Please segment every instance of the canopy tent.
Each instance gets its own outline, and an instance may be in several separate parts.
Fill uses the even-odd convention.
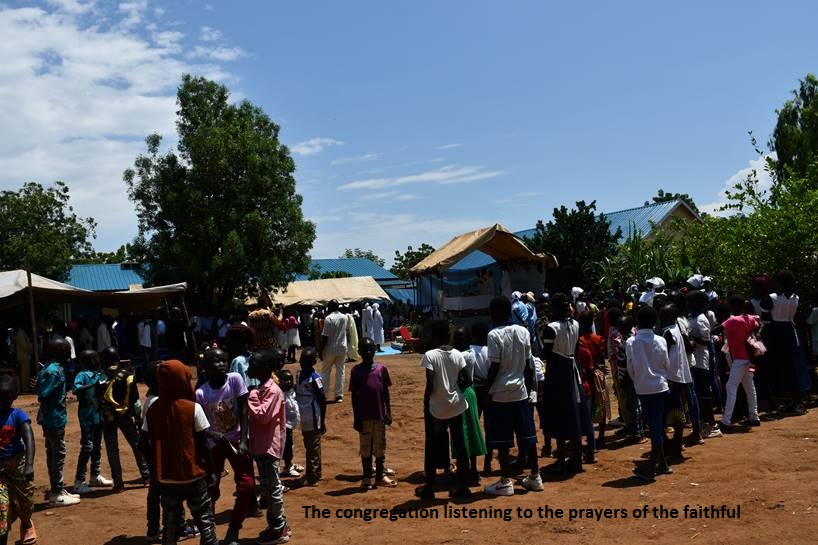
[[[550,254],[536,254],[527,247],[523,240],[505,227],[499,224],[466,233],[455,237],[410,269],[410,273],[414,276],[425,274],[435,271],[440,272],[447,270],[466,256],[478,250],[487,254],[499,262],[543,262],[547,268],[554,268],[558,266],[556,258]]]
[[[127,291],[103,293],[84,290],[35,274],[31,274],[31,282],[34,298],[39,301],[54,303],[87,303],[138,311],[154,308],[160,304],[162,299],[173,294],[183,294],[188,286],[184,283]],[[0,309],[26,304],[26,294],[28,287],[27,271],[22,270],[0,271]]]
[[[342,303],[361,302],[365,300],[389,300],[389,296],[370,275],[362,277],[354,277],[298,281],[290,282],[284,291],[269,294],[271,302],[276,305],[290,306],[294,305],[315,306],[322,306],[333,300]]]
[[[92,296],[93,292],[74,287],[36,274],[31,274],[31,283],[35,297],[39,299],[45,298],[57,302],[70,302],[84,296]],[[0,271],[0,308],[7,308],[26,303],[26,292],[28,288],[27,272],[23,270],[13,270],[11,271]]]

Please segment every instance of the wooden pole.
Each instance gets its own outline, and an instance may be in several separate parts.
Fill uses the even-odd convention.
[[[189,353],[191,353],[195,356],[198,352],[199,348],[196,340],[195,333],[194,329],[190,325],[190,320],[187,309],[184,294],[181,294],[181,303],[185,325],[184,331],[186,336],[189,328],[190,332],[190,339],[193,345],[191,351],[189,346]]]
[[[39,365],[40,359],[39,349],[37,339],[36,321],[34,301],[34,294],[33,290],[31,269],[30,264],[26,261],[26,268],[28,289],[27,289],[29,308],[30,318],[31,336],[32,348],[35,364]],[[31,370],[31,362],[28,362],[29,370]],[[20,385],[21,388],[29,386],[27,385]]]

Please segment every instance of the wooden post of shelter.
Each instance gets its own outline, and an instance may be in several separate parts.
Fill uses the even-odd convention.
[[[31,336],[32,349],[35,363],[39,366],[40,358],[39,349],[37,339],[36,321],[34,301],[34,294],[33,289],[31,267],[27,260],[26,267],[28,289],[27,289],[29,309],[30,318]],[[29,367],[31,370],[31,362],[28,362]],[[29,385],[19,385],[19,387],[27,386]],[[37,376],[37,372],[35,374],[31,376]]]

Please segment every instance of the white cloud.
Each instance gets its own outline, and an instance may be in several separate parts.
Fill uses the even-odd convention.
[[[498,177],[503,175],[504,171],[487,171],[484,166],[470,166],[448,165],[441,168],[416,174],[398,177],[376,178],[353,181],[339,186],[339,190],[370,189],[379,189],[415,183],[427,183],[450,184],[461,183],[484,180]]]
[[[203,7],[204,10],[208,11],[212,11],[215,9],[213,5],[209,3],[205,3]]]
[[[290,147],[290,150],[297,155],[308,156],[314,155],[319,153],[331,146],[340,146],[345,144],[341,141],[330,138],[318,137],[302,142],[298,143]]]
[[[367,162],[376,160],[381,157],[384,153],[370,153],[358,156],[344,157],[336,159],[330,162],[333,165],[339,165],[352,163]]]
[[[405,212],[370,212],[353,209],[345,212],[342,222],[329,221],[322,217],[317,217],[317,227],[318,235],[311,255],[317,258],[339,256],[344,249],[349,247],[349,240],[355,240],[357,246],[370,248],[378,255],[387,260],[387,268],[391,265],[395,250],[404,251],[409,244],[416,247],[425,242],[437,247],[459,234],[482,227],[487,223],[485,219],[451,216],[438,218]]]
[[[437,149],[442,150],[452,149],[456,148],[461,147],[465,144],[462,143],[449,143],[451,144],[442,145],[437,148]]]
[[[118,5],[119,10],[126,16],[119,23],[124,27],[131,27],[141,22],[145,11],[147,7],[147,0],[131,0],[133,1],[123,2]]]
[[[95,1],[82,2],[78,0],[48,0],[48,4],[53,6],[62,11],[73,14],[82,14],[87,12],[93,8],[95,4]]]
[[[766,156],[761,156],[749,161],[749,166],[739,170],[726,181],[717,196],[717,200],[703,205],[699,205],[699,209],[703,212],[716,215],[730,215],[732,211],[721,211],[720,208],[728,203],[726,192],[733,189],[736,183],[745,181],[754,171],[758,182],[758,188],[762,190],[769,190],[772,186],[772,179],[770,173],[766,167]],[[768,156],[775,158],[774,154]]]
[[[227,62],[234,61],[247,56],[247,53],[242,49],[238,47],[216,46],[196,46],[188,54],[189,58],[201,58],[216,61]]]
[[[183,34],[149,24],[129,26],[137,17],[144,24],[153,16],[146,2],[127,2],[114,6],[65,0],[53,0],[38,7],[14,8],[0,6],[0,112],[4,130],[0,131],[0,189],[17,190],[26,180],[48,184],[61,179],[71,187],[72,203],[80,215],[94,217],[98,222],[99,249],[110,249],[130,240],[137,228],[132,204],[127,199],[122,173],[145,148],[144,137],[154,131],[166,136],[168,146],[175,138],[175,91],[183,73],[194,73],[222,81],[230,76],[217,62],[196,63],[186,60]],[[94,9],[93,19],[86,15]]]
[[[216,42],[221,40],[223,36],[222,32],[218,30],[208,26],[202,26],[200,32],[200,40],[208,42]]]
[[[521,200],[522,199],[529,199],[545,195],[544,192],[531,191],[533,192],[520,192],[495,200],[495,203],[500,204],[509,203]]]

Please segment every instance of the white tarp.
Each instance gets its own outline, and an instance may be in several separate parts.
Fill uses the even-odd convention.
[[[284,291],[270,294],[270,299],[274,305],[290,306],[294,305],[315,306],[322,306],[333,300],[342,303],[360,302],[366,300],[390,300],[389,296],[371,276],[356,277],[325,279],[291,282]]]

